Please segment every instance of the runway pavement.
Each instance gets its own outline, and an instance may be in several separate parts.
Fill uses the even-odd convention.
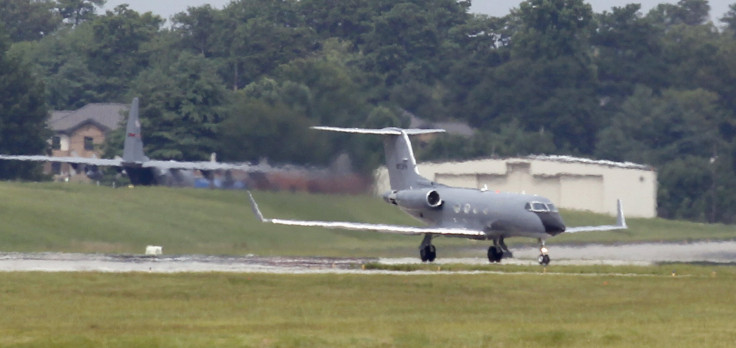
[[[295,257],[225,256],[190,255],[163,255],[155,256],[63,253],[7,253],[0,253],[0,272],[30,271],[53,272],[143,272],[169,273],[194,272],[282,273],[386,273],[377,271],[363,271],[361,265],[371,262],[378,262],[388,264],[405,264],[420,263],[419,259],[413,255],[405,258],[341,258]],[[550,245],[550,254],[553,264],[567,265],[572,264],[593,265],[597,264],[620,265],[647,265],[666,262],[703,262],[729,264],[736,264],[736,241],[719,242],[671,243],[650,243],[611,245]],[[509,264],[535,264],[539,251],[532,247],[524,247],[513,250],[515,258],[511,259],[504,259],[502,263]],[[434,262],[439,265],[452,263],[485,264],[489,261],[484,257],[470,258],[441,258],[441,246],[438,245],[438,259]]]

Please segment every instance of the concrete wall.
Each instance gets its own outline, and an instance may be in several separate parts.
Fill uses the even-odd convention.
[[[656,205],[657,177],[654,170],[646,166],[629,163],[619,163],[607,161],[596,161],[560,156],[533,156],[526,158],[492,159],[479,160],[456,163],[423,163],[419,165],[420,174],[439,183],[455,186],[474,188],[486,187],[490,190],[536,194],[549,198],[561,208],[590,211],[616,215],[616,199],[622,200],[626,217],[656,217]],[[390,190],[387,172],[383,167],[376,172],[376,193],[381,194]]]

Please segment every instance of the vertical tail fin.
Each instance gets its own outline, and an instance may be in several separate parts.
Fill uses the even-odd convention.
[[[390,182],[392,190],[403,190],[418,186],[429,181],[423,177],[418,173],[415,156],[408,136],[444,132],[442,129],[405,129],[395,128],[373,129],[345,128],[329,127],[312,127],[313,129],[348,133],[371,134],[384,135],[384,145],[386,164],[389,174]]]
[[[141,133],[141,128],[139,118],[139,101],[137,97],[133,99],[131,106],[127,122],[126,132],[123,153],[123,161],[127,163],[140,163],[148,160],[143,151],[143,145]]]

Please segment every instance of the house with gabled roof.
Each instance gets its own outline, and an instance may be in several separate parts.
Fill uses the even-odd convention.
[[[101,147],[110,131],[117,129],[123,120],[129,106],[125,104],[111,103],[91,103],[77,110],[52,111],[51,116],[47,123],[54,134],[50,140],[52,152],[52,156],[61,157],[76,157],[99,158],[101,154]],[[55,180],[89,181],[83,172],[77,172],[70,164],[54,162],[45,164],[45,173],[54,175]]]

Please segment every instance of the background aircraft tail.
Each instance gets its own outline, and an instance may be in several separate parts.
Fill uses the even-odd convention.
[[[131,105],[127,122],[126,133],[123,152],[123,163],[141,163],[148,160],[143,151],[143,145],[141,133],[141,127],[139,119],[139,100],[136,96],[133,100]]]
[[[373,129],[347,128],[327,127],[312,127],[313,129],[349,133],[384,135],[384,145],[386,164],[389,174],[390,182],[392,190],[401,190],[419,187],[429,183],[429,181],[418,173],[416,162],[409,136],[416,135],[446,132],[442,129],[405,129],[395,128]]]

